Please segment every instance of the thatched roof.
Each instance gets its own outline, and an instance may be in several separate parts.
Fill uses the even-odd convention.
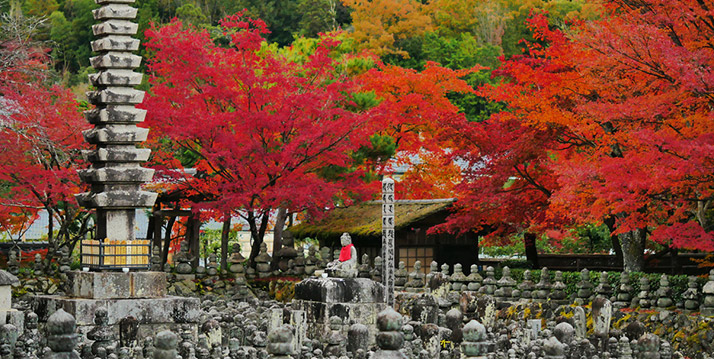
[[[382,226],[382,201],[370,201],[347,207],[335,208],[325,217],[318,221],[304,223],[291,227],[290,231],[298,238],[310,237],[315,238],[321,238],[339,236],[344,232],[350,233],[351,235],[367,237],[372,236],[381,236]],[[398,230],[436,213],[444,210],[452,205],[455,199],[434,199],[432,200],[399,200],[395,202],[395,229]]]

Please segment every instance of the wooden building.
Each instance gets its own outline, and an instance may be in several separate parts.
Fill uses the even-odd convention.
[[[452,266],[456,263],[461,263],[464,267],[464,271],[468,272],[470,265],[478,263],[478,242],[476,233],[471,232],[458,236],[444,233],[428,234],[429,229],[444,222],[455,199],[436,199],[432,200],[396,200],[395,205],[395,230],[396,262],[404,261],[410,271],[416,260],[421,260],[424,272],[428,271],[429,264],[434,261],[440,264],[446,263]],[[310,238],[319,240],[321,246],[328,246],[334,249],[339,248],[340,244],[339,238],[344,231],[350,234],[361,258],[362,254],[367,253],[372,259],[381,253],[382,206],[380,201],[371,201],[352,206],[334,209],[325,217],[318,221],[302,223],[289,229],[298,239]]]

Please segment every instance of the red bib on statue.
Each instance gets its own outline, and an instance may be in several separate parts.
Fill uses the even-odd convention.
[[[351,259],[351,249],[353,248],[353,244],[350,244],[346,246],[341,248],[339,259],[340,263]]]

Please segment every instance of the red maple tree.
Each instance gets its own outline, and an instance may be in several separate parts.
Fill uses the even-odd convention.
[[[551,28],[545,15],[536,13],[528,22],[536,40],[528,45],[526,54],[506,60],[500,70],[503,80],[500,85],[482,89],[490,98],[507,104],[508,109],[483,124],[472,124],[485,130],[499,121],[504,125],[513,121],[531,133],[533,149],[541,155],[550,195],[545,202],[544,225],[556,218],[567,218],[578,223],[606,223],[621,244],[625,267],[631,270],[642,270],[645,241],[650,239],[672,247],[712,251],[714,247],[710,217],[714,180],[712,176],[714,133],[710,108],[714,83],[711,76],[714,54],[710,45],[713,29],[707,26],[708,6],[698,1],[671,2],[656,0],[647,0],[636,3],[613,1],[605,5],[603,19],[575,24],[568,33]],[[487,157],[483,176],[498,179],[499,167],[491,165],[492,157]],[[506,155],[520,154],[520,141],[503,144]],[[494,201],[483,197],[472,199],[474,207]],[[546,143],[539,142],[539,134],[548,134]],[[471,150],[476,157],[490,154]],[[525,180],[521,173],[514,175],[515,180]],[[502,200],[516,200],[511,193]],[[495,185],[507,183],[502,177]]]
[[[53,249],[66,245],[72,248],[75,242],[88,231],[88,212],[80,208],[74,200],[74,194],[79,193],[82,185],[75,171],[84,167],[80,150],[86,147],[80,131],[89,126],[82,116],[74,96],[70,91],[59,86],[46,86],[42,80],[16,72],[12,79],[6,78],[0,84],[0,162],[0,227],[5,231],[24,232],[37,217],[40,210],[44,210],[49,214],[48,241]]]
[[[187,191],[206,195],[215,201],[197,204],[196,208],[209,210],[219,216],[229,213],[239,214],[248,222],[254,240],[250,258],[256,256],[268,225],[270,212],[281,206],[293,212],[305,210],[320,211],[332,207],[337,197],[349,200],[347,194],[362,193],[363,184],[361,170],[330,171],[326,169],[352,167],[352,154],[368,145],[370,111],[348,110],[351,105],[350,95],[359,90],[358,85],[340,71],[329,52],[338,43],[332,38],[325,36],[314,53],[301,62],[291,62],[261,45],[261,35],[267,31],[263,22],[237,14],[222,20],[220,27],[224,33],[221,39],[214,41],[207,31],[184,26],[179,21],[147,31],[147,47],[153,54],[148,63],[152,88],[142,107],[149,109],[146,122],[156,137],[169,139],[171,146],[196,158],[194,165],[200,174],[183,182]]]

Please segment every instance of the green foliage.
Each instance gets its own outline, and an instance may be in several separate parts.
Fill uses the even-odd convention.
[[[239,0],[226,3],[226,14],[232,14],[243,9],[247,9],[247,15],[253,18],[261,18],[266,24],[270,32],[265,38],[270,42],[274,42],[281,46],[285,46],[291,43],[294,39],[293,34],[299,32],[298,26],[300,23],[299,1],[291,0]]]
[[[54,0],[25,0],[22,5],[22,9],[23,13],[29,16],[35,16],[39,17],[48,16],[59,8],[59,4]]]
[[[186,24],[190,24],[198,27],[209,24],[209,21],[202,11],[201,8],[191,3],[187,3],[177,8],[176,12],[176,16]]]
[[[339,1],[331,0],[303,0],[298,6],[298,10],[302,15],[299,25],[299,35],[310,37],[317,37],[319,33],[325,33],[334,30],[337,26],[337,17],[336,4]]]
[[[320,172],[320,176],[328,179],[332,179],[345,174],[354,172],[356,168],[368,162],[373,163],[383,163],[396,154],[396,143],[392,137],[375,134],[370,137],[371,146],[363,146],[357,151],[352,154],[352,165],[348,167],[338,166],[334,165],[323,167]],[[370,181],[375,179],[375,175],[371,173],[367,173],[366,181]]]
[[[423,70],[426,61],[431,59],[426,58],[423,50],[424,42],[424,38],[420,36],[414,36],[395,40],[394,46],[406,52],[409,55],[396,54],[392,53],[381,56],[384,63],[402,67],[415,69],[419,70]]]
[[[221,243],[222,229],[201,229],[199,238],[202,248],[202,253],[204,258],[207,258],[209,254],[213,253],[219,256],[220,254]],[[238,231],[231,229],[229,232],[229,240],[228,247],[230,256],[230,250],[233,244],[238,241]]]

